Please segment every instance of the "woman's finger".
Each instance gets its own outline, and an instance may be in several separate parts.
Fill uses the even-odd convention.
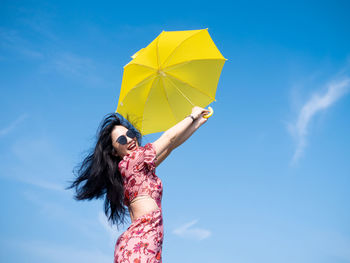
[[[213,114],[213,109],[210,107],[208,107],[208,111],[210,111],[205,115],[202,117],[205,118],[206,118],[206,119],[212,116]]]

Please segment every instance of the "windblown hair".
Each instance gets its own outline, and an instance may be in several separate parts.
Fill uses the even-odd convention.
[[[124,198],[124,193],[123,180],[118,168],[118,165],[121,159],[113,154],[114,153],[114,149],[112,145],[111,133],[116,125],[121,125],[136,132],[138,144],[141,145],[141,141],[142,137],[139,131],[128,121],[119,114],[113,113],[106,115],[101,123],[97,132],[97,141],[95,146],[78,166],[72,171],[76,176],[76,178],[67,189],[75,188],[76,195],[73,197],[77,200],[94,199],[92,198],[99,199],[105,196],[104,205],[104,210],[108,220],[117,225],[125,223],[125,217],[127,210],[123,204]]]

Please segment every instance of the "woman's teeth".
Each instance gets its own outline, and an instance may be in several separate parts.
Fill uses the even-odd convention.
[[[134,142],[132,145],[128,147],[128,150],[130,150],[134,149],[136,145],[135,144]]]

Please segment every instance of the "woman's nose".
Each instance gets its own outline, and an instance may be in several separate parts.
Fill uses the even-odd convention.
[[[132,140],[133,142],[133,138],[131,138],[127,136],[126,135],[127,139],[127,143],[129,144]]]

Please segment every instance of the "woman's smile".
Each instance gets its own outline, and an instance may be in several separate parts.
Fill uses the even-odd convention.
[[[130,151],[134,151],[132,150],[136,149],[136,145],[135,141],[132,141],[128,147],[127,149]]]

